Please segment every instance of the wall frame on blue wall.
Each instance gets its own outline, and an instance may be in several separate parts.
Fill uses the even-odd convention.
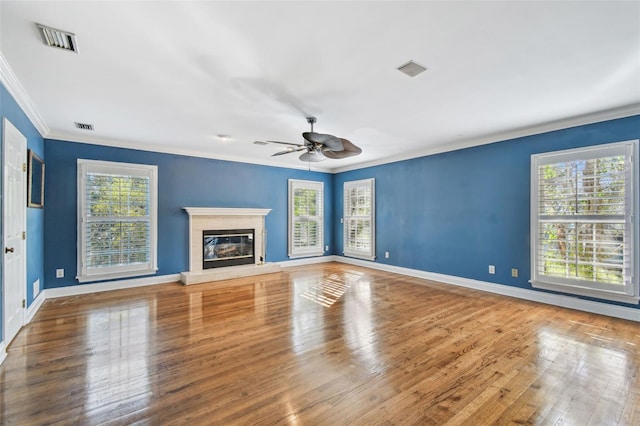
[[[29,149],[28,152],[28,178],[27,183],[28,187],[27,194],[27,206],[34,208],[44,208],[44,195],[45,163],[39,156]]]

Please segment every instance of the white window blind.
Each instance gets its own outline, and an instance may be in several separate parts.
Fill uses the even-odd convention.
[[[323,224],[324,220],[324,200],[323,182],[296,180],[291,179],[288,181],[289,187],[289,257],[318,256],[323,254],[324,236]]]
[[[638,298],[638,183],[637,159],[638,141],[633,141],[532,156],[532,285],[536,287],[625,302],[636,302]]]
[[[78,270],[77,279],[81,282],[137,276],[156,273],[157,193],[157,166],[84,160],[78,160]]]
[[[375,259],[375,186],[374,179],[366,179],[364,180],[344,182],[344,216],[343,220],[344,238],[344,255],[372,260]]]

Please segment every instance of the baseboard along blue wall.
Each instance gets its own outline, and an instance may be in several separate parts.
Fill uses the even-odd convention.
[[[335,176],[333,224],[337,253],[342,254],[343,183],[347,181],[375,178],[376,198],[376,262],[380,263],[529,289],[530,267],[530,156],[534,154],[640,138],[640,115],[525,137],[341,173]],[[488,274],[488,265],[495,265],[495,275]],[[511,277],[511,268],[518,268],[518,278]],[[390,255],[388,259],[383,254],[388,251]]]

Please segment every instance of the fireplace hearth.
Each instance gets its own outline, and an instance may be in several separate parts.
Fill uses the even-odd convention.
[[[251,264],[255,263],[255,229],[235,229],[233,230],[203,230],[203,270],[213,268]]]

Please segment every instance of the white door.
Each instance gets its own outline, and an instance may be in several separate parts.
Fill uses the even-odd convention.
[[[24,232],[26,228],[26,138],[4,117],[3,124],[3,213],[3,290],[3,342],[8,346],[17,333],[24,324],[24,311],[23,303],[25,299],[26,281],[26,244]]]

